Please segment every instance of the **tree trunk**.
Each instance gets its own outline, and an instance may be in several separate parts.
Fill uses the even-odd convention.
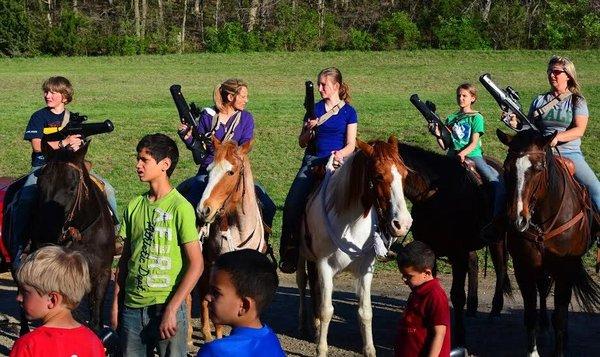
[[[215,28],[218,28],[219,16],[220,0],[216,0],[215,7],[215,12],[214,16],[215,22]]]
[[[483,7],[481,17],[482,15],[482,20],[485,22],[487,22],[487,18],[488,19],[491,7],[492,0],[484,0],[484,5]]]
[[[142,8],[140,32],[141,32],[141,38],[144,38],[145,36],[146,24],[147,12],[148,8],[147,4],[147,0],[142,0]]]
[[[325,0],[318,0],[317,5],[317,9],[319,17],[319,36],[321,37],[323,34],[324,25],[325,7]]]
[[[136,34],[138,38],[141,37],[140,21],[140,17],[139,0],[134,0],[134,8],[135,24],[135,28]]]
[[[159,22],[159,26],[162,32],[163,30],[164,32],[164,8],[163,1],[161,0],[157,0],[158,2],[158,8]]]
[[[52,27],[52,0],[45,0],[44,2],[48,5],[48,9],[47,16],[48,26],[51,27]]]
[[[203,20],[204,16],[205,2],[204,0],[195,0],[194,5],[194,12],[196,19],[196,24],[198,31],[200,35],[200,39],[204,42],[204,24]]]
[[[179,53],[183,53],[185,44],[185,32],[186,24],[187,10],[188,0],[184,0],[183,13],[182,25],[181,29],[180,48]]]
[[[248,20],[247,27],[247,31],[249,32],[253,31],[256,24],[258,11],[260,4],[260,0],[251,0],[251,4],[250,6]]]
[[[78,2],[77,0],[73,0],[73,6],[72,4],[73,10],[73,12],[77,13],[78,11]]]

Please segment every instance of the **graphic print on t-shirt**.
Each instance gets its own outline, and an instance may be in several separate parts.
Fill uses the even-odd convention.
[[[173,238],[172,229],[168,223],[173,219],[173,215],[157,207],[153,212],[153,218],[151,222],[147,222],[144,230],[142,246],[139,259],[140,267],[136,280],[136,290],[141,291],[146,291],[150,288],[165,288],[172,285],[171,277],[169,274],[172,264],[171,256],[170,255],[172,247],[170,243]]]

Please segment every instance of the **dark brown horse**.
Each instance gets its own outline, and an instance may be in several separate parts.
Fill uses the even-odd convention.
[[[508,154],[504,164],[507,187],[507,202],[509,222],[508,249],[513,259],[515,274],[524,302],[524,317],[527,333],[527,352],[531,355],[537,355],[536,336],[536,300],[539,293],[540,300],[540,322],[547,325],[546,300],[553,279],[555,308],[552,318],[555,335],[555,355],[561,356],[565,354],[567,338],[567,313],[573,290],[577,299],[585,311],[592,311],[600,307],[600,286],[592,280],[582,264],[582,257],[590,246],[593,233],[591,203],[584,188],[576,182],[564,163],[553,155],[550,145],[556,134],[545,137],[535,131],[520,132],[515,136],[510,136],[497,129],[497,135],[501,142],[508,146]]]
[[[39,195],[37,204],[34,208],[32,220],[25,233],[25,238],[31,242],[31,252],[45,245],[52,244],[62,245],[81,252],[88,260],[92,290],[88,296],[91,312],[89,326],[98,332],[102,327],[102,308],[111,273],[110,269],[115,250],[115,229],[105,196],[91,178],[84,164],[84,158],[88,148],[89,142],[76,152],[65,150],[55,151],[51,150],[47,153],[48,163],[41,169],[37,183]],[[22,333],[28,330],[26,320],[22,318]]]
[[[453,278],[450,296],[454,310],[453,345],[465,345],[465,336],[463,310],[467,304],[467,314],[474,315],[478,305],[477,292],[478,261],[476,250],[483,248],[485,244],[481,238],[481,229],[491,218],[490,191],[486,185],[481,186],[456,158],[445,156],[406,144],[400,143],[397,148],[409,171],[405,185],[405,195],[412,203],[411,213],[413,220],[412,230],[414,239],[422,241],[430,246],[438,257],[447,257],[452,267]],[[499,239],[498,243],[490,244],[490,250],[496,273],[496,285],[491,316],[499,315],[503,305],[503,293],[510,293],[510,286],[506,270],[506,257],[503,239]],[[465,284],[467,273],[469,273],[469,281],[468,298],[465,292]],[[501,166],[490,162],[501,173]]]

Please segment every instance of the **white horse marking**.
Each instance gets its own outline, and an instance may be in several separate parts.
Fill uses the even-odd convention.
[[[208,166],[209,174],[208,183],[204,191],[201,199],[196,209],[196,214],[200,217],[205,206],[205,201],[209,198],[211,194],[213,189],[216,185],[227,172],[233,169],[233,165],[225,159],[218,162],[213,162]]]
[[[401,236],[406,235],[412,224],[412,218],[406,204],[406,202],[403,191],[402,177],[395,164],[391,168],[393,180],[391,187],[391,216],[392,227],[390,227],[390,231],[395,236]],[[399,227],[394,223],[398,222]]]
[[[525,173],[532,165],[531,161],[527,155],[521,157],[516,160],[517,180],[517,217],[520,217],[524,207],[523,202],[523,191],[525,183]]]

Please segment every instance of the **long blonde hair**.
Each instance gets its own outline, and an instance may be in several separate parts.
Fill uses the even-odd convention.
[[[233,97],[233,101],[239,92],[243,87],[247,89],[248,87],[247,83],[240,79],[232,78],[225,81],[219,85],[215,88],[213,98],[215,106],[219,112],[222,112],[227,104],[232,102],[228,100],[228,96],[230,93]]]
[[[573,63],[569,58],[555,55],[550,58],[547,69],[549,72],[553,66],[558,65],[562,66],[563,69],[569,78],[567,84],[569,91],[574,94],[578,96],[582,96],[581,91],[581,87],[578,81],[575,67]]]
[[[340,83],[339,95],[340,99],[345,101],[346,103],[350,103],[351,100],[349,87],[347,83],[343,82],[341,72],[335,67],[330,67],[322,70],[319,74],[317,78],[319,81],[321,77],[326,76],[332,79],[336,83]]]

